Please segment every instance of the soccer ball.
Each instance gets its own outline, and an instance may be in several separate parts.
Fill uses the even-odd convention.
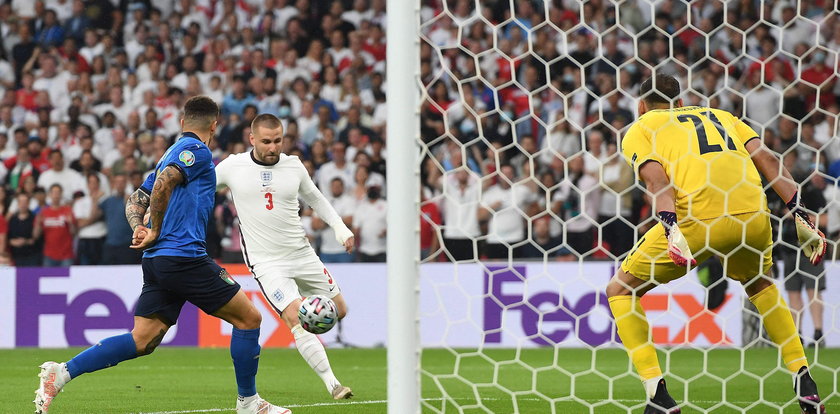
[[[338,319],[336,304],[330,299],[322,295],[311,295],[313,296],[303,298],[298,312],[298,316],[302,327],[306,330],[314,334],[322,334],[328,332],[336,323]]]

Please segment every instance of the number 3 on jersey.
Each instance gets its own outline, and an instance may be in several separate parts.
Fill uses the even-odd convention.
[[[265,193],[266,204],[265,207],[268,210],[272,210],[274,206],[273,201],[273,194],[271,193]]]

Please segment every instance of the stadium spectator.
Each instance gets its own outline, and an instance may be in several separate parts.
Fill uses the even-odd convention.
[[[102,200],[99,206],[107,231],[103,246],[102,263],[111,265],[126,264],[137,264],[140,260],[141,253],[129,248],[133,232],[125,218],[125,204],[130,194],[126,174],[117,174],[112,177],[111,188],[111,196]],[[142,174],[138,179],[142,180]]]
[[[511,260],[519,255],[521,242],[525,241],[526,233],[526,218],[530,206],[534,201],[532,192],[518,180],[514,167],[510,165],[501,165],[496,183],[484,190],[477,212],[479,221],[489,221],[485,249],[485,255],[490,259],[504,259]]]
[[[38,238],[43,237],[43,265],[47,267],[66,267],[72,265],[75,257],[73,246],[74,236],[77,232],[77,223],[70,206],[64,203],[63,190],[60,184],[52,184],[49,190],[49,204],[41,209],[36,218],[34,226],[33,237]]]
[[[442,193],[443,197],[442,213],[444,226],[443,233],[445,250],[452,260],[459,261],[468,261],[476,259],[476,239],[480,234],[477,212],[480,200],[481,184],[480,179],[466,167],[459,164],[457,168],[447,171],[442,176],[437,168],[432,169],[429,176],[429,183]]]
[[[72,210],[78,226],[77,255],[77,261],[79,265],[97,265],[102,264],[102,258],[104,242],[108,229],[102,217],[100,203],[104,200],[105,194],[102,190],[99,176],[94,172],[86,176],[87,186],[87,195],[80,193],[74,195],[75,200],[72,205]]]
[[[374,185],[367,188],[367,198],[357,205],[352,221],[355,237],[357,237],[359,261],[364,262],[382,262],[386,261],[387,215],[387,203],[381,197],[381,187]]]
[[[9,218],[7,236],[12,263],[16,266],[25,267],[42,266],[42,248],[38,239],[33,235],[35,217],[28,207],[30,205],[30,196],[24,192],[20,192],[16,197],[17,204],[25,207],[19,209]]]
[[[347,263],[353,261],[353,255],[347,252],[344,246],[343,246],[336,241],[334,230],[328,225],[315,213],[313,213],[311,225],[312,229],[320,233],[320,243],[319,256],[324,263]],[[358,203],[353,197],[345,193],[345,185],[341,177],[334,177],[331,182],[329,191],[325,191],[324,196],[349,228],[353,228],[353,221]]]
[[[63,191],[64,197],[61,204],[69,204],[73,196],[77,192],[86,192],[87,188],[84,185],[84,178],[76,171],[65,167],[65,163],[62,151],[59,149],[52,149],[49,156],[50,168],[40,174],[37,182],[38,186],[45,188],[50,188],[57,183]]]

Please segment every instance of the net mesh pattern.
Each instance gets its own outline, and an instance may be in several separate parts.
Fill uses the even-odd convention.
[[[801,253],[785,206],[766,181],[762,185],[770,212],[775,266],[771,272],[781,280],[799,278],[831,283],[833,249],[840,225],[840,166],[838,56],[840,48],[840,10],[834,2],[733,1],[606,1],[422,0],[420,10],[421,160],[421,307],[423,412],[631,412],[644,407],[644,393],[616,333],[603,288],[618,266],[655,224],[650,198],[622,154],[622,139],[638,117],[639,85],[653,73],[671,75],[680,82],[682,104],[721,109],[748,124],[801,184],[800,193],[830,242],[826,264],[812,268]],[[669,387],[687,409],[702,412],[785,412],[797,408],[789,387],[789,376],[739,285],[721,276],[732,272],[737,249],[722,250],[708,242],[694,254],[718,257],[700,264],[700,268],[642,298]],[[805,298],[800,325],[803,342],[830,346],[838,309],[826,298]],[[837,361],[821,355],[820,347],[807,353],[814,373],[833,380],[820,385],[824,400],[836,393]],[[757,262],[764,252],[749,243],[749,223],[725,213],[740,224],[741,250],[753,253]],[[814,300],[824,307],[823,342],[817,341],[809,306]],[[705,143],[721,150],[707,168],[727,162],[726,134]],[[723,211],[738,201],[728,198],[732,188],[706,183],[722,200]],[[672,122],[694,132],[690,118]],[[721,230],[707,223],[705,233]],[[692,208],[681,218],[692,219]],[[783,380],[784,391],[773,385]]]

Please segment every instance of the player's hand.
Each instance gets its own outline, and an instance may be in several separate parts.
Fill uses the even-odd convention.
[[[668,241],[668,254],[670,259],[677,265],[681,267],[689,266],[696,266],[697,262],[690,250],[687,241],[676,223],[676,215],[674,212],[662,211],[657,214],[661,221],[665,229],[665,233]]]
[[[346,240],[344,244],[345,249],[347,253],[352,253],[355,243],[355,238],[356,237],[352,236]]]
[[[820,230],[816,228],[807,215],[803,212],[800,214],[795,213],[794,216],[799,243],[805,255],[814,266],[821,262],[826,251],[827,245],[824,234]]]
[[[352,252],[353,248],[355,244],[355,240],[354,235],[351,230],[342,224],[337,226],[333,228],[336,240],[340,244],[345,247],[345,249],[348,253]]]
[[[794,218],[799,244],[804,254],[808,257],[810,262],[814,265],[820,264],[827,249],[827,245],[824,234],[814,225],[806,211],[804,205],[798,201],[798,191],[787,204],[788,209],[790,210]]]
[[[132,240],[132,244],[130,247],[137,250],[143,250],[153,245],[159,236],[158,232],[141,225],[136,228]]]

